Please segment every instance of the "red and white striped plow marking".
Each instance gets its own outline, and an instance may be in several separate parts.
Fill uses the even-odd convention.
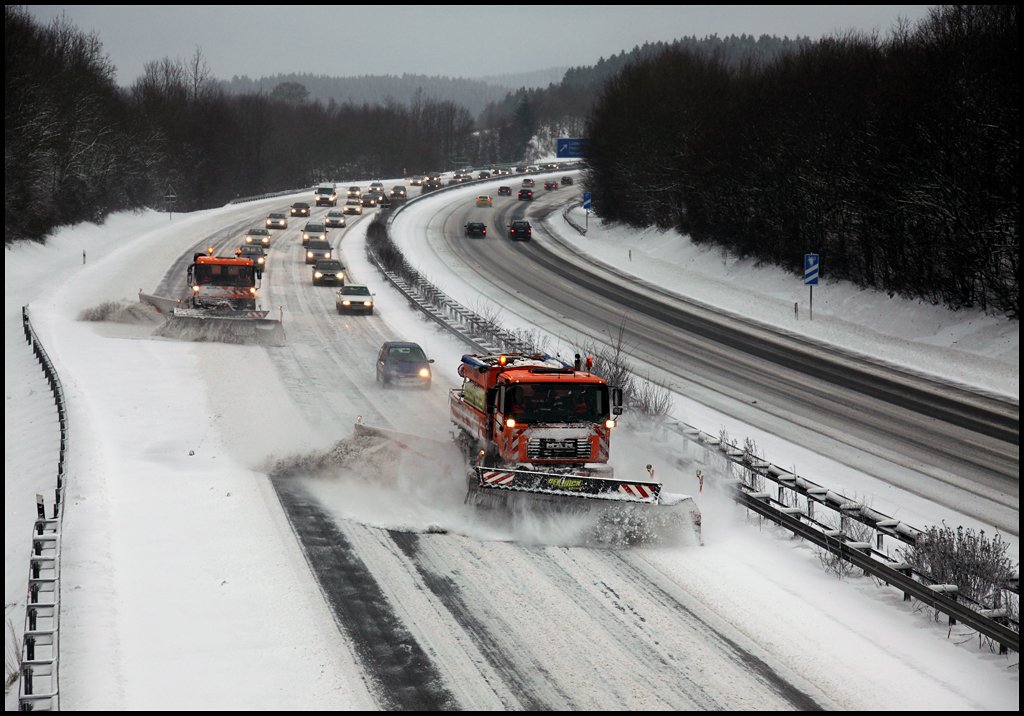
[[[520,439],[524,433],[518,432],[514,432],[509,439],[509,448],[510,454],[514,457],[520,457]]]
[[[655,494],[653,489],[649,486],[641,484],[620,484],[617,490],[630,496],[630,497],[649,500],[654,498]]]
[[[514,480],[514,474],[509,472],[495,471],[482,471],[481,478],[483,482],[495,485],[506,485],[512,483]]]

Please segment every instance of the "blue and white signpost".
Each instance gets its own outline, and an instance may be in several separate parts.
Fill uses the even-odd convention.
[[[592,196],[591,192],[583,192],[583,207],[586,211],[585,218],[585,224],[584,235],[588,229],[589,221],[589,215],[592,205]]]
[[[559,158],[581,158],[585,156],[587,146],[587,142],[585,138],[568,138],[564,137],[556,139],[556,156]]]
[[[810,320],[813,320],[813,286],[818,284],[820,265],[819,255],[814,253],[806,253],[804,259],[804,274],[803,283],[809,286],[810,296]]]

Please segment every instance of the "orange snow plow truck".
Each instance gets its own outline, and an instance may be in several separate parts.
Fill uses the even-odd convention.
[[[682,525],[695,530],[699,541],[700,511],[690,496],[663,492],[662,485],[642,468],[637,471],[645,477],[616,478],[609,463],[611,436],[622,409],[622,391],[592,372],[591,358],[583,365],[578,355],[573,365],[543,354],[468,355],[464,355],[458,370],[464,385],[449,392],[450,412],[456,439],[470,460],[469,495],[474,503],[509,507],[519,499],[599,513],[603,527],[614,527],[616,540],[653,541]]]
[[[269,311],[259,309],[257,305],[259,277],[252,260],[247,258],[213,256],[205,253],[196,253],[187,269],[188,297],[184,299],[170,299],[147,295],[140,292],[140,300],[151,304],[167,315],[167,321],[160,335],[198,340],[208,340],[235,343],[258,343],[278,345],[284,341],[282,321],[267,318]]]

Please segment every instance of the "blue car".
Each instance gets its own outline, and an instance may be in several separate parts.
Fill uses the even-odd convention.
[[[394,384],[417,385],[429,390],[432,372],[429,365],[435,361],[427,358],[422,348],[417,343],[400,341],[388,341],[383,344],[379,350],[376,367],[376,380],[386,387]]]

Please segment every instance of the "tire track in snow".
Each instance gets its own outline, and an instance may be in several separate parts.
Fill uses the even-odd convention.
[[[414,637],[394,613],[385,595],[365,564],[355,552],[333,518],[322,509],[293,478],[271,478],[308,563],[315,574],[340,630],[348,637],[382,710],[436,711],[458,709],[458,705],[439,672]]]

